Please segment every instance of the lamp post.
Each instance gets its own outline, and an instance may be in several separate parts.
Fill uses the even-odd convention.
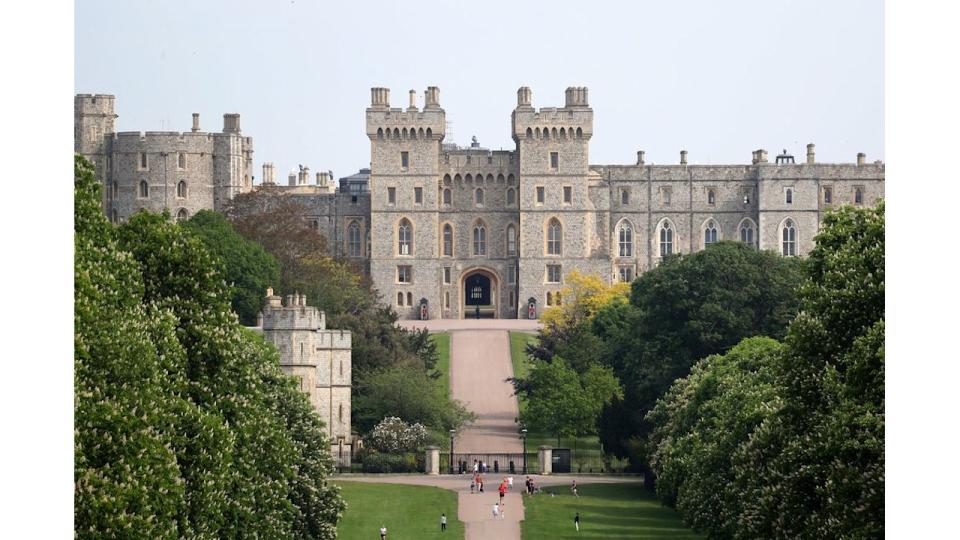
[[[526,445],[527,429],[521,429],[521,436],[523,444],[523,470],[522,474],[525,475],[527,474],[527,460]]]
[[[454,428],[449,430],[450,438],[450,448],[449,469],[449,473],[453,475],[454,467],[454,440],[455,432]]]

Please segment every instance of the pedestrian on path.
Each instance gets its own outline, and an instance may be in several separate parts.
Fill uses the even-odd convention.
[[[506,519],[505,518],[505,507],[501,502],[499,510],[499,518],[502,520]]]
[[[578,511],[575,515],[574,521],[575,525],[576,531],[579,532],[580,518]]]
[[[442,513],[440,518],[441,530],[442,532],[446,531],[447,523],[447,519],[445,515],[445,513]]]
[[[501,484],[498,490],[500,503],[502,503],[506,492],[506,488],[505,484]]]
[[[577,485],[576,480],[573,480],[571,488],[572,492],[575,496],[575,497],[579,497]]]
[[[499,505],[495,504],[492,507],[493,519],[498,519],[500,513],[499,509]]]
[[[381,540],[386,540],[387,530],[385,526],[381,526],[380,530],[380,534]]]
[[[476,483],[475,478],[472,477],[471,479],[470,488],[470,492],[472,495],[475,491]]]
[[[513,490],[514,478],[513,476],[509,476],[508,479],[508,488],[511,492]]]

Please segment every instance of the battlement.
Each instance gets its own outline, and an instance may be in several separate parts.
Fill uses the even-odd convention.
[[[377,87],[371,89],[371,106],[366,109],[366,129],[368,137],[372,140],[442,140],[445,134],[445,113],[439,103],[439,88],[430,86],[424,94],[424,105],[421,111],[416,105],[416,91],[410,90],[410,106],[406,109],[390,107],[389,99],[390,89]]]
[[[94,115],[98,114],[107,115],[114,115],[115,96],[108,94],[77,94],[75,97],[75,114]]]
[[[532,106],[532,93],[528,87],[522,87],[518,92],[518,103],[512,114],[512,135],[515,141],[523,139],[537,139],[561,141],[578,140],[588,140],[592,137],[593,125],[593,112],[588,103],[588,89],[584,87],[570,87],[566,89],[565,107],[544,107],[537,109]]]
[[[272,288],[267,290],[266,301],[262,314],[262,327],[264,331],[277,330],[307,330],[312,331],[325,330],[325,313],[312,306],[307,305],[306,296],[298,294],[287,295],[285,303],[279,295],[274,295]]]

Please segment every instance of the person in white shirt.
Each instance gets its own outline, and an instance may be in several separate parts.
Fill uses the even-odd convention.
[[[380,531],[381,540],[385,540],[386,538],[387,530],[385,526],[381,526]]]
[[[447,519],[444,512],[443,514],[442,512],[440,520],[441,528],[441,532],[446,531],[447,521]]]
[[[513,484],[514,480],[513,476],[509,476],[508,479],[508,487],[511,492],[513,488]]]
[[[493,518],[498,520],[499,514],[499,505],[495,504],[492,507]]]

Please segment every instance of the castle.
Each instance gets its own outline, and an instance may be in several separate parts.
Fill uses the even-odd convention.
[[[309,401],[324,423],[331,445],[331,450],[338,467],[349,468],[355,442],[351,435],[351,332],[342,330],[331,330],[326,328],[325,313],[312,306],[308,306],[304,295],[287,295],[285,305],[280,296],[274,295],[272,289],[268,289],[258,326],[265,339],[274,345],[280,356],[280,367],[287,374],[298,378],[301,390],[308,395]]]
[[[217,209],[234,194],[253,189],[276,189],[304,204],[313,227],[328,239],[333,254],[361,264],[382,296],[403,318],[462,318],[466,317],[537,318],[546,307],[560,304],[564,277],[574,270],[600,275],[605,280],[630,281],[671,253],[692,253],[720,240],[735,240],[788,256],[803,256],[811,249],[824,212],[837,204],[871,205],[884,196],[885,169],[882,162],[868,163],[861,153],[854,163],[817,163],[814,144],[807,145],[805,158],[798,163],[785,151],[771,162],[765,149],[754,150],[750,164],[693,165],[683,150],[676,165],[648,165],[642,150],[631,165],[590,165],[588,145],[593,134],[593,114],[586,87],[567,88],[564,107],[533,108],[531,89],[520,87],[511,117],[512,151],[489,151],[475,142],[465,149],[445,142],[446,120],[437,87],[428,87],[421,98],[411,89],[408,108],[391,107],[389,88],[373,88],[364,121],[371,149],[370,167],[333,185],[329,174],[319,173],[313,185],[307,168],[290,175],[287,187],[276,184],[272,163],[263,164],[263,185],[252,187],[250,172],[251,139],[240,137],[238,115],[225,115],[223,134],[113,134],[113,98],[109,96],[77,96],[77,151],[95,160],[110,195],[103,206],[114,219],[123,219],[138,208],[170,208],[187,216],[201,207]],[[210,141],[193,160],[205,164],[202,170],[183,169],[183,177],[210,193],[199,200],[168,198],[169,178],[180,177],[148,166],[200,147],[203,140]],[[147,183],[147,197],[138,197],[136,187]]]

